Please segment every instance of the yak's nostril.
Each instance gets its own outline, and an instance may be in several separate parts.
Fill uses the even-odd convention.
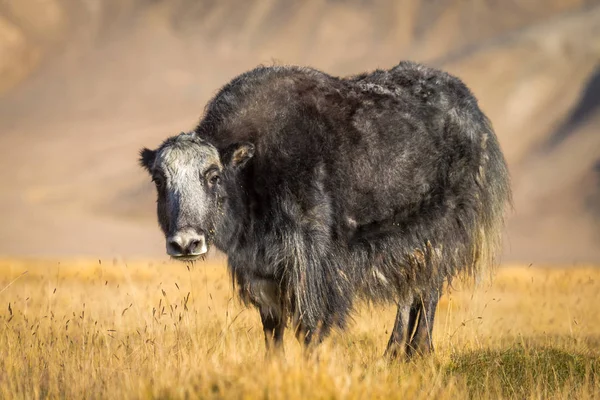
[[[175,254],[183,254],[184,252],[183,248],[181,246],[177,241],[173,240],[168,242],[170,249]]]
[[[191,254],[195,253],[200,243],[200,240],[194,239],[190,241],[190,242],[188,245],[187,251],[190,255]]]

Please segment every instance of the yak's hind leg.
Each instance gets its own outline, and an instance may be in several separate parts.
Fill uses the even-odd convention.
[[[407,331],[406,350],[406,354],[408,358],[418,355],[422,356],[433,352],[432,335],[435,316],[437,306],[440,296],[441,289],[434,289],[427,293],[415,296],[414,300],[409,313]]]
[[[393,329],[385,352],[385,356],[391,359],[397,359],[404,356],[407,339],[407,326],[409,319],[409,313],[410,309],[409,305],[403,304],[398,304],[398,308]]]

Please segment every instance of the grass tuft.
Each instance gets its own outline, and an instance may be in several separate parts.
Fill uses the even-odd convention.
[[[567,387],[574,391],[585,385],[592,387],[598,385],[598,374],[600,370],[600,359],[597,355],[576,353],[571,351],[550,347],[531,347],[521,344],[506,349],[486,350],[477,350],[451,355],[451,361],[446,368],[446,376],[461,377],[465,380],[472,398],[480,398],[486,396],[494,384],[504,397],[515,398],[528,398],[533,393],[538,393],[545,397],[556,394],[559,389]]]

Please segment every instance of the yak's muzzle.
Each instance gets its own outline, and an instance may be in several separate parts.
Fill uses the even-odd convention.
[[[191,229],[185,229],[187,230],[180,231],[173,235],[167,238],[167,253],[171,256],[178,259],[193,259],[205,254],[208,250],[205,234],[203,233],[199,233],[195,230]]]

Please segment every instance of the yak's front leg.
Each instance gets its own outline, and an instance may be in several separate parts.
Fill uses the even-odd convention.
[[[292,325],[295,333],[295,337],[302,347],[306,356],[310,356],[314,351],[323,341],[328,335],[331,329],[330,325],[323,323],[319,323],[318,326],[312,326],[303,321],[297,312],[294,312],[292,320]]]
[[[259,309],[265,338],[265,344],[267,355],[277,352],[283,352],[283,342],[284,330],[286,325],[287,315],[281,291],[275,280],[251,277],[245,279],[241,294],[243,298],[247,298]]]
[[[265,339],[265,346],[268,355],[277,352],[283,352],[283,339],[286,322],[285,310],[282,308],[279,313],[273,313],[271,308],[267,307],[259,308]]]
[[[300,344],[306,350],[318,344],[313,340],[315,335],[315,329],[311,329],[308,325],[303,322],[297,311],[293,313],[292,325],[296,338]]]

